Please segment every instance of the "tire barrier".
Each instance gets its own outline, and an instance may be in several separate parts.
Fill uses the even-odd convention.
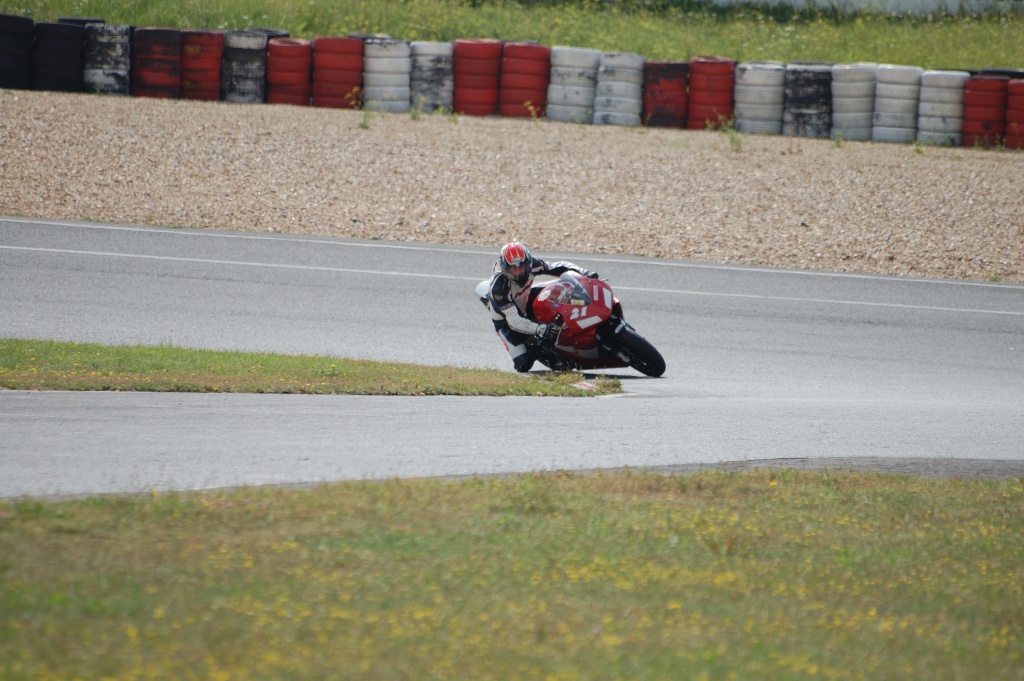
[[[132,26],[109,25],[104,23],[87,23],[84,27],[85,40],[83,66],[83,91],[101,94],[130,95],[131,53]]]
[[[1009,79],[1024,79],[1024,69],[1017,69],[990,67],[984,67],[978,70],[977,75],[1003,76]]]
[[[225,39],[224,32],[217,30],[182,30],[182,98],[191,100],[214,101],[219,100],[221,95],[221,76]]]
[[[374,38],[364,41],[363,106],[364,110],[395,113],[405,113],[411,110],[411,48],[410,43],[389,38],[383,39]]]
[[[433,42],[419,41],[411,43],[412,68],[410,82],[411,106],[417,110],[429,113],[439,110],[451,110],[453,104],[455,82],[453,62],[453,42]]]
[[[269,41],[273,39],[283,38],[287,38],[291,37],[289,31],[282,29],[271,27],[255,27],[249,26],[245,30],[265,35],[267,40],[267,45],[269,49]],[[266,80],[264,83],[264,101],[266,101],[267,91],[268,93]]]
[[[434,111],[447,107],[465,115],[545,116],[554,121],[695,129],[719,128],[732,121],[740,133],[793,135],[844,140],[1024,149],[1024,69],[987,67],[974,72],[886,64],[752,61],[738,64],[726,57],[695,56],[688,62],[648,61],[641,55],[562,46],[548,47],[529,41],[504,43],[488,39],[408,43],[384,34],[352,33],[347,36],[292,39],[286,30],[259,27],[230,31],[106,25],[102,18],[62,17],[56,22],[35,22],[28,17],[0,13],[0,88],[28,89],[256,103],[265,102],[393,112]]]
[[[0,88],[27,89],[31,88],[32,78],[33,50],[35,23],[31,18],[12,15],[0,14]]]
[[[31,89],[38,90],[69,92],[81,92],[83,88],[83,69],[84,27],[78,24],[58,22],[54,23],[37,23],[34,27],[34,41],[32,57]]]
[[[551,48],[536,43],[518,42],[510,42],[503,45],[500,73],[499,106],[499,114],[506,117],[540,117],[545,115],[547,100],[547,93],[550,82]]]
[[[350,37],[316,37],[312,43],[312,69],[311,104],[315,107],[346,109],[358,109],[361,105],[361,93],[363,81],[364,55],[364,44],[362,38]]]
[[[221,94],[224,101],[234,103],[263,103],[266,95],[266,84],[267,34],[263,32],[245,30],[225,32],[221,74]]]
[[[643,103],[642,123],[646,126],[680,128],[685,127],[688,97],[687,91],[690,62],[666,61],[645,61],[644,68]]]
[[[181,78],[182,32],[178,29],[154,27],[143,27],[134,29],[132,49],[132,68],[130,90],[133,96],[161,98],[179,98],[181,94]]]
[[[967,79],[963,96],[964,111],[963,122],[963,147],[994,147],[1000,145],[1005,132],[1006,112],[1008,97],[1009,78],[1002,75],[982,75],[978,74]]]
[[[923,144],[942,146],[962,146],[963,96],[966,82],[970,75],[967,71],[953,71],[929,70],[922,74],[917,124],[918,129],[917,141]]]
[[[453,109],[455,113],[467,115],[486,116],[494,114],[498,106],[502,52],[502,42],[491,39],[457,39],[453,45],[454,73],[454,86]]]
[[[267,62],[267,103],[289,104],[307,107],[310,103],[311,93],[312,45],[308,40],[289,38],[273,38],[268,41]]]
[[[1004,143],[1005,148],[1015,150],[1024,149],[1024,78],[1009,79],[1007,86],[1008,100],[1006,112],[1006,125]]]
[[[594,99],[596,94],[597,74],[602,54],[599,50],[560,46],[556,46],[551,48],[551,67],[547,98],[546,117],[561,122],[589,123],[592,119]]]
[[[985,67],[978,70],[978,75],[1004,76],[1009,79],[1008,88],[1007,109],[1005,115],[1005,131],[1002,144],[1006,149],[1022,149],[1020,138],[1023,134],[1021,122],[1019,120],[1019,112],[1022,107],[1019,99],[1011,105],[1011,101],[1015,94],[1011,89],[1013,80],[1024,80],[1024,69]],[[1012,88],[1019,91],[1020,87],[1019,83]],[[1014,119],[1011,123],[1011,115]],[[1017,97],[1021,95],[1018,91]]]
[[[857,62],[855,63],[834,65],[832,71],[832,127],[831,138],[838,140],[861,141],[870,141],[872,136],[875,101],[876,81],[878,65],[872,62]]]
[[[729,58],[710,56],[697,56],[690,59],[690,88],[686,128],[691,130],[718,129],[724,126],[733,118],[734,110],[733,100],[735,83],[735,61]]]
[[[76,24],[84,28],[87,24],[102,24],[106,23],[105,19],[100,17],[59,17],[58,23]]]
[[[923,68],[912,66],[880,64],[876,73],[875,108],[872,120],[872,140],[878,142],[901,143],[914,143],[917,135],[917,118]]]
[[[782,62],[768,61],[751,61],[738,64],[735,73],[734,110],[736,131],[745,133],[782,135],[785,104],[785,90],[786,68]]]
[[[1008,88],[1007,108],[1005,114],[1005,129],[1002,144],[1006,149],[1021,149],[1021,137],[1024,133],[1024,122],[1020,121],[1020,111],[1024,106],[1019,97],[1024,93],[1020,92],[1021,84],[1014,85],[1013,81],[1024,80],[1024,69],[1018,69],[985,67],[978,70],[978,75],[988,75],[1003,76],[1009,79]]]
[[[607,52],[602,54],[599,64],[595,93],[593,123],[600,124],[636,127],[640,125],[643,105],[642,88],[644,77],[644,57],[638,54]]]
[[[281,29],[269,27],[249,27],[244,30],[251,32],[265,35],[268,43],[268,45],[270,40],[277,38],[286,38],[290,37],[290,33],[288,31]]]
[[[783,115],[783,134],[787,136],[826,139],[831,136],[832,124],[832,63],[816,62],[793,62],[786,66],[784,87],[785,103]]]

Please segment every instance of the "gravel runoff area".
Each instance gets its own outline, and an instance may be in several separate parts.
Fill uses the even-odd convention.
[[[493,249],[516,237],[536,251],[630,254],[732,264],[923,277],[1024,283],[1024,153],[744,135],[735,133],[581,125],[542,120],[372,113],[274,105],[250,105],[0,90],[0,214],[486,246]]]
[[[0,215],[150,224],[498,247],[515,237],[537,251],[568,251],[666,257],[718,263],[875,274],[1024,283],[1024,153],[740,135],[734,133],[580,125],[538,120],[383,114],[269,105],[241,105],[0,90]],[[924,461],[881,459],[780,460],[665,469],[680,472],[717,468],[736,470],[753,467],[838,468],[966,478],[1024,476],[1024,463],[957,459]]]

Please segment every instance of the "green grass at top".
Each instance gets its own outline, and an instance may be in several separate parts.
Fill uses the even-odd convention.
[[[109,390],[175,392],[224,392],[392,395],[495,395],[581,396],[619,392],[622,386],[617,379],[601,378],[590,381],[593,390],[574,387],[584,377],[574,373],[557,374],[544,372],[524,376],[510,372],[439,367],[315,356],[302,356],[197,350],[171,347],[110,346],[34,340],[0,339],[0,388],[34,390]]]
[[[893,17],[863,13],[846,16],[832,11],[795,13],[779,9],[745,7],[723,10],[689,4],[687,11],[623,11],[610,3],[536,4],[509,2],[468,3],[455,0],[259,0],[167,3],[147,0],[0,0],[0,13],[25,14],[39,20],[55,20],[62,16],[94,16],[112,23],[202,28],[240,29],[251,26],[279,28],[303,38],[359,32],[385,33],[407,40],[453,40],[459,38],[496,38],[504,40],[532,40],[549,45],[565,45],[644,54],[648,59],[685,60],[695,55],[717,54],[740,60],[765,59],[781,60],[864,61],[917,65],[926,68],[1024,67],[1024,14],[1019,10],[1000,15]]]
[[[453,679],[458,680],[787,679],[1020,679],[1024,663],[1024,480],[961,481],[830,472],[781,471],[664,476],[646,473],[529,475],[459,481],[420,480],[341,483],[293,491],[268,488],[47,502],[28,499],[0,501],[0,679]]]

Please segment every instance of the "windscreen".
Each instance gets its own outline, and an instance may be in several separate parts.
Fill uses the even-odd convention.
[[[547,285],[539,298],[545,300],[549,299],[556,304],[580,306],[591,304],[592,300],[590,296],[578,282],[576,278],[564,272],[557,282]]]

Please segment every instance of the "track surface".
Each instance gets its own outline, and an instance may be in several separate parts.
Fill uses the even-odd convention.
[[[657,381],[619,370],[628,396],[587,400],[516,398],[421,398],[0,392],[0,496],[128,492],[392,476],[459,475],[539,470],[620,467],[700,467],[724,462],[833,461],[917,462],[968,459],[999,474],[1024,475],[1024,286],[782,271],[633,258],[542,253],[547,258],[568,257],[609,279],[634,325],[664,353],[669,369]],[[489,271],[495,255],[488,249],[10,219],[0,219],[0,336],[316,354],[507,369],[509,364],[472,289]]]

